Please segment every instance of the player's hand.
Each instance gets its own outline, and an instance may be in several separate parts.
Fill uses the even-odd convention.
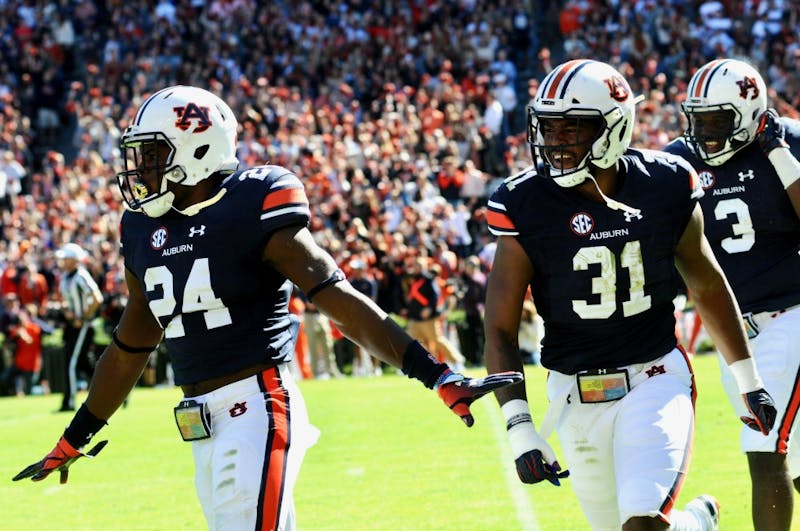
[[[773,426],[776,419],[776,409],[772,398],[766,390],[762,388],[742,395],[746,406],[752,416],[742,416],[741,419],[747,426],[756,431],[760,431],[764,436],[768,435]]]
[[[75,448],[62,436],[57,443],[54,449],[41,460],[29,466],[13,477],[13,481],[18,481],[29,477],[34,481],[39,481],[45,478],[51,473],[57,469],[60,473],[60,484],[66,484],[68,477],[68,472],[69,468],[74,462],[82,457],[94,457],[101,451],[108,441],[106,440],[99,442],[88,453],[83,453]]]
[[[756,136],[760,147],[765,154],[769,154],[772,150],[782,147],[789,147],[784,139],[785,135],[785,128],[779,120],[779,115],[775,109],[770,108],[760,116]]]
[[[508,431],[512,439],[512,448],[517,447],[521,444],[530,449],[523,452],[515,458],[515,466],[520,480],[524,483],[533,484],[546,480],[556,486],[560,486],[560,479],[570,476],[568,470],[562,471],[553,451],[549,444],[536,432],[533,422],[526,422],[513,427]]]
[[[440,376],[435,387],[440,397],[451,410],[460,417],[467,427],[471,427],[475,423],[469,408],[474,401],[493,391],[523,381],[523,376],[521,372],[510,371],[492,374],[482,378],[469,378],[448,369]]]

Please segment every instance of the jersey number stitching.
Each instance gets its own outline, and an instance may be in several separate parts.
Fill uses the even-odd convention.
[[[611,250],[605,246],[593,246],[580,249],[573,258],[573,271],[588,270],[590,264],[600,264],[600,275],[592,278],[592,293],[600,296],[600,302],[592,304],[584,300],[572,300],[572,306],[575,313],[584,319],[607,319],[617,310],[616,297],[616,258]],[[622,304],[623,315],[626,317],[646,311],[651,307],[651,297],[644,294],[645,277],[640,242],[638,240],[627,242],[624,246],[620,257],[621,266],[628,269],[630,281],[629,299]]]
[[[748,206],[744,201],[738,198],[733,198],[719,201],[714,210],[714,215],[717,220],[724,220],[731,215],[736,215],[736,220],[731,226],[733,235],[721,240],[720,245],[727,252],[731,254],[749,251],[753,246],[755,242],[755,234]]]
[[[205,323],[208,329],[218,328],[232,323],[230,312],[221,299],[217,298],[211,286],[209,263],[208,258],[199,258],[194,261],[183,292],[183,305],[180,313],[172,318],[165,329],[165,338],[174,338],[186,336],[182,318],[183,314],[195,312],[203,312]],[[168,316],[172,314],[176,306],[176,300],[174,294],[174,277],[167,267],[163,265],[149,268],[145,271],[144,279],[147,292],[151,292],[161,285],[163,296],[159,299],[149,300],[149,307],[156,318]]]

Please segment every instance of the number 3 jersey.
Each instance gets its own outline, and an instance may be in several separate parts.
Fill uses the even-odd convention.
[[[715,255],[730,283],[742,312],[774,311],[800,304],[800,222],[774,168],[756,142],[742,149],[723,165],[715,167],[707,165],[693,153],[682,139],[676,139],[664,149],[683,157],[696,168],[705,194],[701,201],[705,222],[705,232]],[[781,118],[787,130],[786,139],[795,158],[800,156],[800,122]]]
[[[680,284],[673,260],[676,246],[688,223],[701,191],[695,172],[683,159],[653,151],[629,149],[620,160],[620,188],[613,198],[640,211],[639,215],[612,209],[537,174],[534,170],[507,179],[490,198],[487,216],[490,230],[494,235],[516,237],[530,260],[534,273],[530,283],[534,301],[545,322],[545,332],[541,354],[542,366],[567,374],[589,369],[612,368],[651,361],[667,353],[676,346],[673,299]]]
[[[290,225],[306,226],[311,216],[301,181],[287,169],[276,166],[263,166],[236,172],[223,181],[224,196],[192,216],[185,216],[172,212],[159,218],[151,218],[141,213],[126,211],[121,221],[121,243],[126,267],[139,281],[153,314],[164,329],[164,340],[173,365],[176,384],[192,383],[233,373],[259,363],[279,364],[290,360],[294,349],[288,312],[291,283],[261,259],[265,245],[275,231]]]

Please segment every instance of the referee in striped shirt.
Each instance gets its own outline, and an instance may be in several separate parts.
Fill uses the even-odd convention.
[[[91,322],[103,300],[101,291],[89,272],[82,264],[88,254],[78,244],[68,243],[56,252],[62,274],[60,281],[60,293],[64,304],[63,313],[66,322],[63,335],[64,351],[64,376],[63,397],[60,411],[74,411],[77,388],[77,369],[79,360],[88,365],[87,353],[93,341],[93,330]]]

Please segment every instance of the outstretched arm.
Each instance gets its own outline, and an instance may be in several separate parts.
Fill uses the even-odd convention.
[[[95,457],[108,441],[102,441],[84,454],[82,449],[101,428],[122,403],[138,379],[147,362],[150,353],[161,339],[162,331],[149,309],[137,279],[126,271],[126,279],[130,295],[112,342],[105,350],[97,364],[86,401],[78,410],[54,448],[41,460],[27,467],[14,477],[15,481],[28,478],[38,482],[57,470],[61,473],[61,483],[67,483],[69,466],[82,457]]]
[[[343,334],[384,361],[402,370],[406,375],[421,380],[428,388],[435,388],[447,405],[470,427],[473,421],[469,408],[471,402],[493,390],[521,380],[522,374],[504,374],[481,379],[470,379],[451,371],[446,364],[437,362],[419,343],[415,341],[370,298],[354,289],[339,271],[334,259],[315,243],[309,231],[303,227],[288,227],[273,233],[264,251],[263,259],[294,283],[311,298],[318,309],[329,317]]]

